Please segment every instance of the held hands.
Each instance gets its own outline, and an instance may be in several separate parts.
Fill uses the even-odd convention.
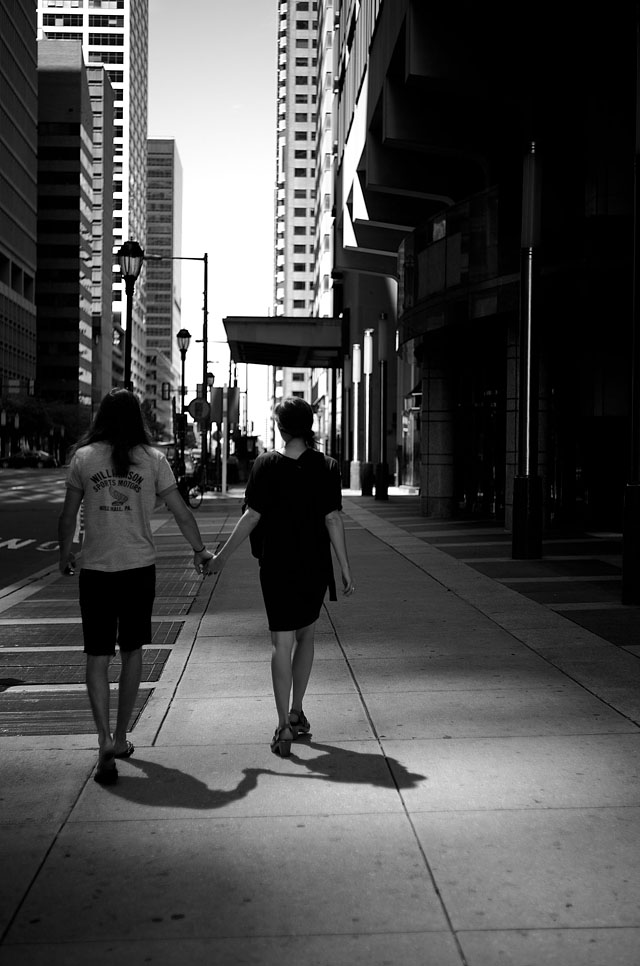
[[[213,573],[214,574],[219,573],[223,569],[226,559],[221,550],[213,555],[210,561],[208,561],[208,568],[206,572],[209,574]]]
[[[194,551],[193,558],[194,567],[197,573],[207,577],[211,571],[208,568],[209,561],[213,559],[213,554],[204,547],[203,550],[199,552]]]

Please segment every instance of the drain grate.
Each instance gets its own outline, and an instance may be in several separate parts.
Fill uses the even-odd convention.
[[[203,579],[197,580],[188,580],[176,579],[172,577],[158,577],[156,584],[156,597],[171,597],[196,596],[202,588]]]
[[[188,614],[193,602],[193,598],[184,598],[180,600],[173,598],[156,598],[153,609],[154,615],[158,617],[169,616],[182,616]]]
[[[27,694],[7,692],[0,694],[0,736],[8,736],[94,734],[95,728],[86,693],[82,691],[57,691],[55,692],[31,692]],[[129,730],[133,730],[153,690],[141,689],[138,693]]]
[[[85,663],[84,654],[80,652],[58,651],[52,649],[45,652],[0,652],[0,691],[24,685],[83,684],[85,679]],[[143,651],[142,682],[158,682],[171,649],[145,648]],[[109,679],[111,683],[117,682],[121,667],[119,656],[109,666]]]
[[[81,623],[77,622],[72,624],[54,624],[46,623],[6,625],[0,625],[0,643],[2,648],[13,647],[27,647],[68,646],[77,645],[82,649],[83,639]],[[174,644],[184,624],[184,621],[152,621],[152,644],[157,646]]]
[[[77,599],[59,601],[55,600],[37,600],[30,598],[15,605],[2,613],[2,619],[7,620],[16,620],[38,618],[62,618],[78,616],[79,612]]]
[[[7,620],[39,619],[50,618],[79,618],[79,606],[77,600],[63,601],[59,602],[48,600],[38,601],[26,600],[2,613],[2,619]],[[187,614],[194,598],[170,598],[156,599],[153,611],[156,616],[178,616]]]

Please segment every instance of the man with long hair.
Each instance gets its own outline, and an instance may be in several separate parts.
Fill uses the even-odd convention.
[[[206,548],[196,520],[179,493],[173,473],[164,455],[152,447],[136,395],[126,389],[114,389],[103,399],[91,427],[77,443],[67,473],[65,502],[59,520],[59,567],[62,574],[75,565],[72,546],[78,512],[84,503],[84,540],[80,560],[79,592],[86,660],[86,685],[98,735],[99,753],[95,780],[102,784],[114,784],[118,775],[115,759],[129,757],[135,749],[126,737],[141,679],[142,647],[151,643],[151,619],[155,590],[155,550],[150,519],[159,498],[167,505],[194,554],[193,560],[196,571],[203,574],[212,555]],[[116,729],[111,733],[108,668],[118,643],[122,665],[119,683]]]

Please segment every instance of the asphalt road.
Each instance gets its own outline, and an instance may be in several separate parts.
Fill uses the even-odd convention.
[[[57,567],[57,520],[64,498],[65,469],[60,468],[51,470],[25,469],[0,469],[0,591],[46,569]]]

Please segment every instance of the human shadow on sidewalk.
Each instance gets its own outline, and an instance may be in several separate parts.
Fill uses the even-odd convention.
[[[366,752],[315,742],[309,739],[303,739],[292,744],[292,761],[305,767],[309,772],[299,777],[318,779],[334,782],[389,787],[390,783],[390,772],[398,789],[409,789],[426,780],[428,776],[411,772],[396,759],[378,753]],[[299,744],[325,754],[307,759],[296,754],[296,748]]]
[[[282,772],[266,768],[244,768],[243,777],[235,788],[228,790],[210,788],[202,781],[179,769],[133,756],[128,761],[128,765],[137,768],[141,774],[135,775],[121,772],[120,780],[112,786],[104,787],[110,794],[136,804],[156,808],[178,808],[207,811],[222,808],[242,799],[256,789],[260,775],[282,776]],[[395,783],[399,790],[412,788],[426,779],[425,775],[410,772],[397,760],[380,754],[339,747],[304,739],[293,744],[291,757],[285,760],[297,768],[286,774],[286,778],[313,779],[348,784],[390,788]],[[303,746],[322,753],[318,756],[307,759],[296,754],[296,746]],[[304,766],[305,772],[299,772],[299,766]]]
[[[128,758],[128,765],[140,769],[140,775],[120,774],[120,779],[116,784],[104,787],[108,792],[127,801],[140,805],[158,808],[180,808],[198,810],[210,810],[222,808],[245,797],[256,788],[260,774],[274,774],[269,769],[255,768],[243,768],[243,777],[235,788],[227,790],[209,788],[205,783],[178,768],[170,767],[138,757]]]

